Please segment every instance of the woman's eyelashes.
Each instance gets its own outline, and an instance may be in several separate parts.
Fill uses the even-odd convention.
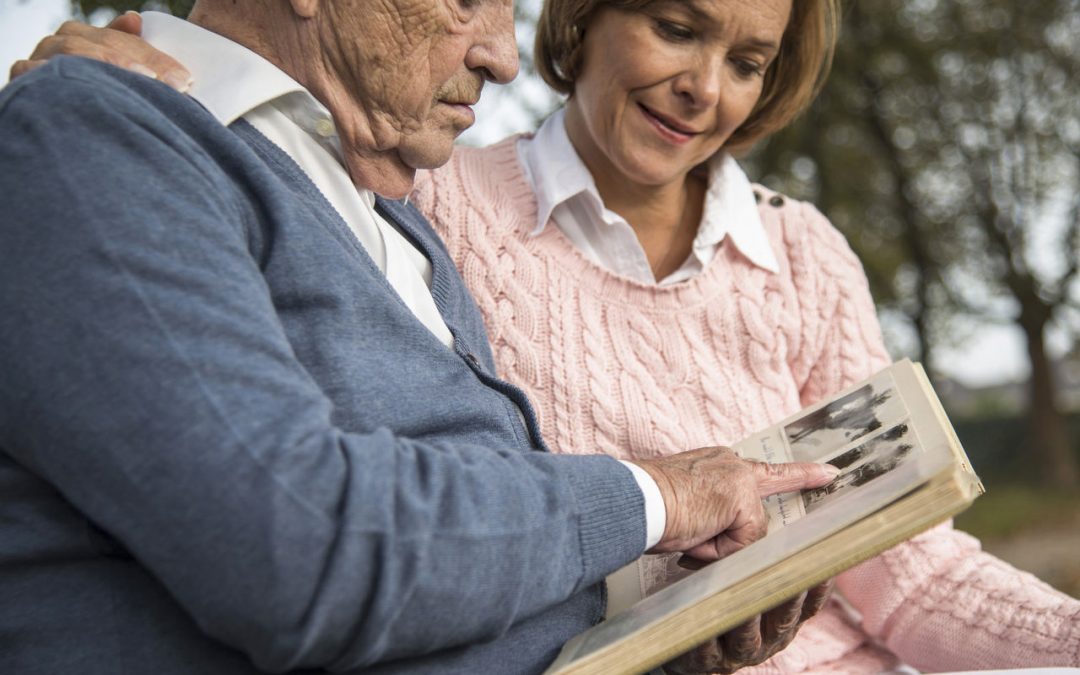
[[[656,32],[662,37],[673,42],[686,42],[691,41],[694,37],[694,31],[690,28],[684,25],[669,20],[661,19],[655,20]]]
[[[749,79],[763,76],[767,68],[767,65],[750,59],[739,57],[733,57],[730,60],[734,67],[737,74],[744,79]]]
[[[683,23],[669,19],[656,18],[654,22],[654,30],[661,38],[674,43],[688,43],[694,41],[698,36],[694,29]],[[734,69],[737,76],[742,79],[750,79],[763,76],[767,69],[768,63],[761,60],[743,56],[730,56],[729,61]]]

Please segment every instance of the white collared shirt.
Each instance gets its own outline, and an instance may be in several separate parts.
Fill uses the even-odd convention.
[[[142,35],[150,44],[186,65],[195,80],[188,93],[226,126],[242,117],[293,159],[339,213],[354,235],[414,315],[446,346],[451,346],[454,338],[446,326],[430,292],[431,262],[375,210],[375,194],[353,184],[344,164],[336,128],[329,111],[302,86],[264,58],[237,43],[191,23],[160,13],[143,13]]]
[[[660,281],[655,279],[645,253],[633,229],[622,216],[604,207],[594,180],[571,143],[565,129],[565,111],[561,109],[548,118],[534,136],[520,138],[517,148],[527,177],[537,197],[538,210],[535,236],[553,222],[574,246],[593,262],[617,274],[645,284],[667,286],[686,281],[700,273],[712,259],[720,243],[729,235],[734,246],[755,265],[775,273],[779,267],[762,224],[750,181],[735,159],[726,153],[719,153],[709,161],[709,178],[702,219],[691,253],[681,267]]]

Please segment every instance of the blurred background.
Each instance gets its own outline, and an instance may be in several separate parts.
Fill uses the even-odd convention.
[[[987,549],[1080,598],[1080,182],[1080,0],[845,0],[843,33],[831,76],[815,107],[794,126],[758,146],[743,162],[752,178],[784,193],[813,202],[843,231],[865,265],[892,355],[923,361],[988,492],[956,523],[980,537]],[[516,2],[523,75],[507,87],[488,87],[477,111],[478,124],[461,138],[465,144],[489,144],[511,133],[531,130],[561,103],[531,71],[532,38],[541,0]],[[184,16],[193,2],[0,0],[0,68],[5,79],[11,62],[30,53],[39,39],[73,16],[102,26],[119,11],[156,9]]]

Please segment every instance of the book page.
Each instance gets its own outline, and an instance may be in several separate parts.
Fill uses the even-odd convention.
[[[797,415],[738,444],[734,449],[744,458],[773,463],[793,461],[829,463],[841,470],[841,474],[829,485],[810,491],[771,496],[763,501],[769,521],[769,533],[798,520],[806,514],[893,470],[912,457],[912,452],[920,446],[909,421],[909,412],[890,371],[886,370],[855,389],[839,397],[803,411]]]
[[[742,458],[767,463],[784,463],[792,461],[790,452],[781,427],[776,426],[754,435],[733,446],[733,450]],[[768,521],[768,533],[797,520],[804,514],[800,493],[793,492],[769,496],[762,501]]]

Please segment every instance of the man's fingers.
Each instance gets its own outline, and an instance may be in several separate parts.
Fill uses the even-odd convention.
[[[765,536],[768,525],[767,518],[760,500],[755,499],[738,510],[734,518],[727,528],[712,538],[685,551],[686,555],[708,562],[724,558]]]
[[[794,631],[798,626],[802,617],[802,612],[807,596],[805,592],[766,612],[762,617],[762,632],[766,643],[771,644],[775,643]]]
[[[776,494],[824,486],[831,482],[839,473],[838,469],[829,464],[809,463],[783,463],[777,464],[755,463],[754,468],[758,481],[758,491],[761,498]]]
[[[701,561],[704,564],[725,558],[735,552],[744,548],[747,544],[734,540],[723,533],[708,541],[698,545],[686,551],[686,555]]]
[[[805,601],[802,604],[801,615],[799,619],[800,624],[818,613],[827,601],[830,596],[834,583],[833,579],[821,584],[810,589],[807,593]]]
[[[688,653],[684,663],[683,672],[698,675],[715,671],[721,667],[723,656],[716,640],[710,640]]]
[[[724,660],[742,665],[757,662],[762,648],[761,619],[760,615],[749,620],[745,623],[725,633],[720,639]]]
[[[683,554],[676,560],[676,564],[680,567],[684,569],[695,571],[702,569],[711,561],[702,560],[694,557],[688,554]]]

